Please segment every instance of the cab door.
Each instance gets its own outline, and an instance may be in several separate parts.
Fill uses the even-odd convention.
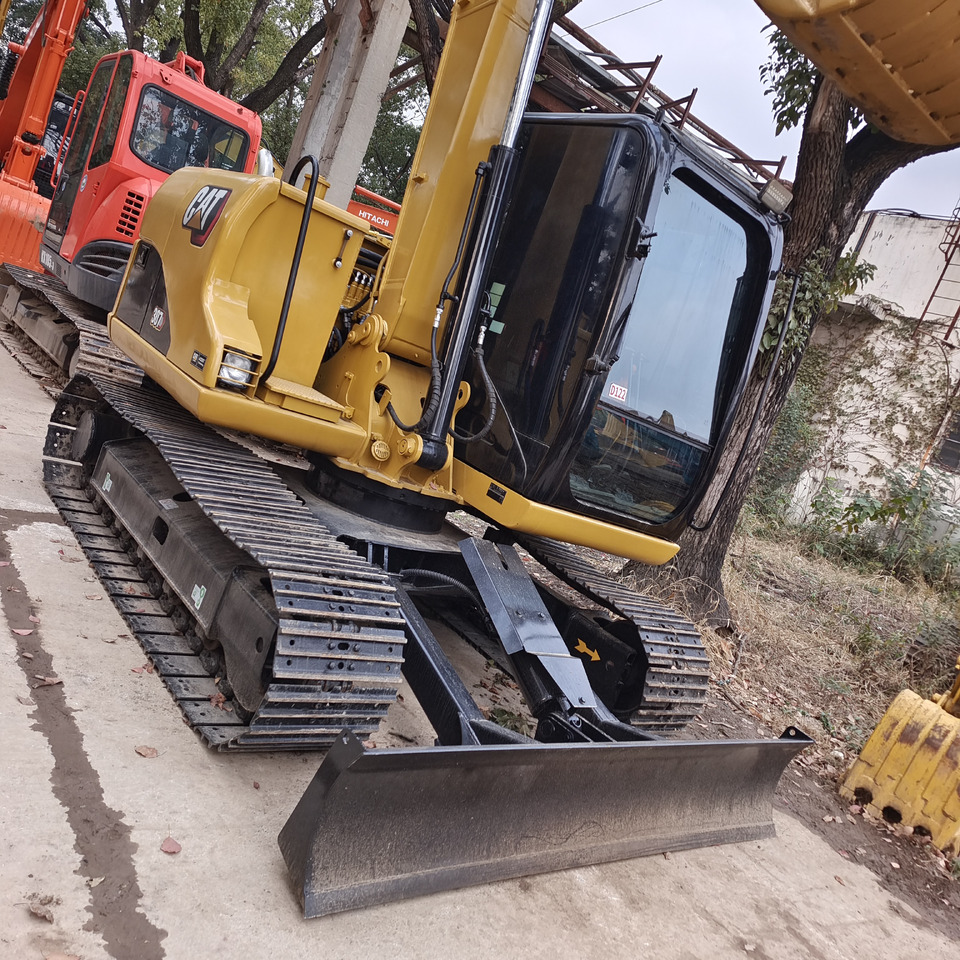
[[[87,94],[64,160],[51,205],[43,240],[43,244],[67,259],[72,259],[76,246],[76,238],[97,204],[95,176],[90,172],[106,164],[112,156],[124,110],[134,61],[131,55],[125,54],[118,57],[106,58],[98,65],[88,86]]]

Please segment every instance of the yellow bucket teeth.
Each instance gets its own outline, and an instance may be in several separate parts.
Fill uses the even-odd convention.
[[[892,703],[843,781],[840,790],[842,796],[860,803],[873,815],[891,822],[901,822],[928,833],[934,845],[951,855],[960,855],[960,719],[945,712],[941,707],[906,689]]]

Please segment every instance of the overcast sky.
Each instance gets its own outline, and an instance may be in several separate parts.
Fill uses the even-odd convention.
[[[767,57],[766,18],[752,0],[582,0],[571,18],[625,61],[647,61],[659,54],[664,55],[653,82],[673,99],[686,96],[694,86],[699,89],[692,108],[695,115],[750,155],[765,160],[788,156],[785,177],[792,178],[799,138],[797,130],[775,137],[770,100],[764,96],[758,69]],[[960,198],[960,149],[944,155],[922,159],[893,175],[875,195],[868,208],[903,208],[930,215],[950,215]]]

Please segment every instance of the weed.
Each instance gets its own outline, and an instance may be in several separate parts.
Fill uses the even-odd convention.
[[[489,710],[490,719],[505,728],[527,736],[533,736],[533,726],[525,717],[519,714],[508,710],[504,708],[495,707]]]
[[[849,696],[853,694],[853,690],[849,683],[843,681],[832,677],[822,677],[819,682],[823,688],[831,692],[840,694],[844,696]]]

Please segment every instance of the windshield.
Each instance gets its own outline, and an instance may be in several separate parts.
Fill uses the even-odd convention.
[[[711,200],[704,189],[675,176],[670,179],[659,206],[653,238],[619,348],[571,473],[570,486],[577,499],[656,523],[666,522],[680,510],[691,492],[726,409],[726,398],[732,390],[731,376],[740,370],[754,325],[755,295],[769,259],[751,254],[751,233],[743,222]]]
[[[188,166],[203,166],[227,170],[244,170],[249,147],[248,137],[243,131],[168,92],[149,85],[143,92],[131,141],[131,148],[144,162],[169,172]]]

